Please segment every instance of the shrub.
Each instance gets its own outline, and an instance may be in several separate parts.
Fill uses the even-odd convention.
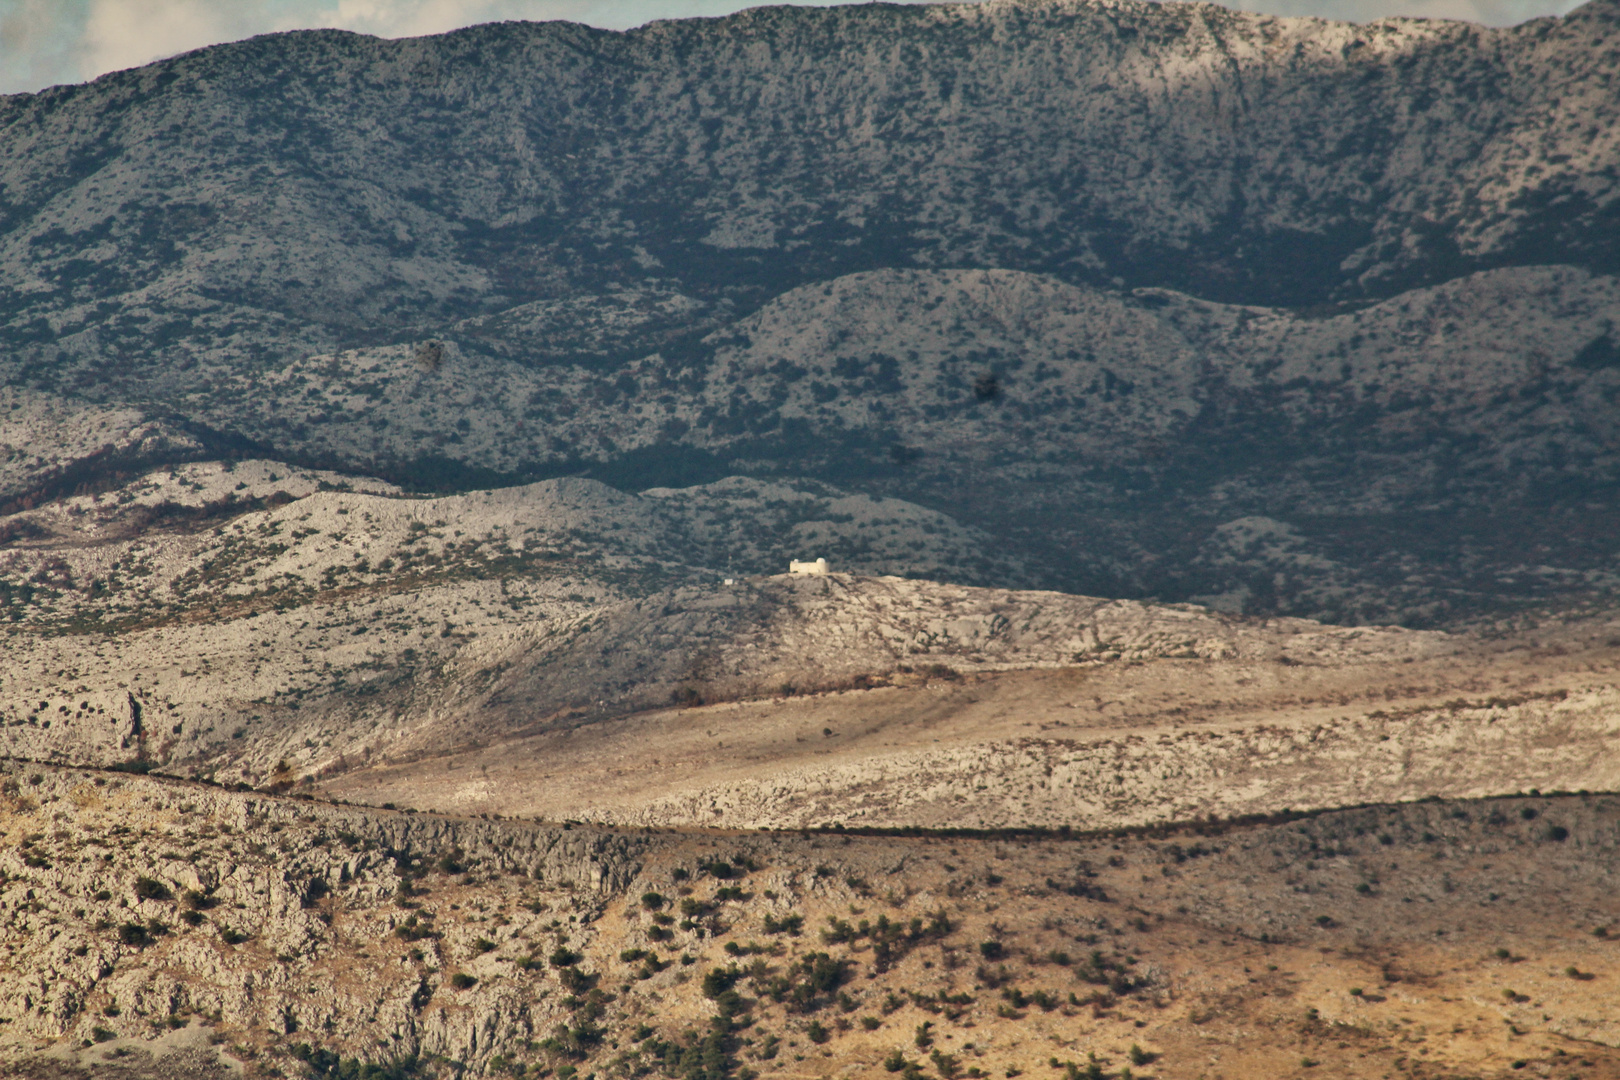
[[[992,940],[979,943],[978,949],[981,956],[988,960],[999,960],[1005,956],[1005,949],[1002,942]]]
[[[655,891],[648,891],[641,896],[640,901],[643,908],[649,910],[657,910],[662,908],[666,902],[666,898],[661,894]]]
[[[457,972],[451,976],[450,983],[453,988],[459,990],[469,989],[476,984],[478,980],[474,977],[464,972]]]
[[[691,897],[687,897],[681,900],[679,907],[682,915],[689,921],[710,914],[713,910],[713,905],[707,902],[701,901]]]
[[[558,969],[558,977],[564,988],[575,994],[584,993],[594,985],[595,980],[594,976],[583,971],[578,966],[571,966]]]
[[[487,939],[480,937],[474,941],[473,947],[476,953],[482,954],[490,952],[497,948],[496,943]]]
[[[154,942],[152,936],[146,927],[141,924],[133,922],[126,922],[118,928],[117,935],[120,942],[127,946],[143,948]]]
[[[560,946],[550,955],[549,962],[555,968],[564,968],[576,965],[583,955],[564,946]]]
[[[733,987],[740,977],[740,973],[737,968],[731,967],[726,969],[715,968],[705,975],[702,981],[702,991],[705,997],[715,999]]]
[[[141,900],[168,901],[173,899],[172,893],[166,885],[154,878],[142,876],[136,879],[133,890],[136,897]]]
[[[407,1080],[415,1080],[424,1076],[419,1059],[413,1055],[383,1063],[369,1063],[353,1058],[342,1058],[334,1051],[314,1048],[307,1044],[297,1044],[289,1048],[291,1054],[307,1066],[307,1075],[316,1080]]]
[[[768,913],[765,917],[763,927],[765,934],[778,934],[785,933],[796,936],[801,932],[804,920],[801,914],[791,913],[778,920]]]
[[[812,1021],[805,1031],[811,1042],[819,1045],[824,1044],[830,1040],[831,1034],[826,1027],[818,1021]]]

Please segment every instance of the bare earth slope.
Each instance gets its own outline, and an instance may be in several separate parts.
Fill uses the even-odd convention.
[[[863,825],[1100,827],[1444,795],[1474,797],[1529,788],[1610,790],[1620,783],[1610,751],[1620,718],[1615,622],[1539,630],[1536,637],[1505,643],[1363,632],[1352,640],[1316,628],[1199,626],[1196,616],[1176,627],[1174,612],[1125,612],[1112,605],[1093,614],[1110,649],[1004,671],[941,648],[848,681],[855,688],[807,697],[787,683],[767,699],[660,710],[585,724],[548,725],[516,737],[484,727],[455,752],[372,766],[321,782],[323,791],[366,802],[650,825],[709,823],[752,828],[792,828],[840,822]],[[970,675],[928,664],[923,657],[944,657]],[[845,628],[863,625],[847,608],[839,617]],[[861,591],[885,597],[890,589],[875,581]]]

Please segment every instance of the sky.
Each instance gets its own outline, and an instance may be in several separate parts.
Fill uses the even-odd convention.
[[[546,20],[565,19],[610,29],[626,29],[655,19],[723,15],[758,4],[741,0],[0,0],[0,94],[33,91],[51,85],[84,81],[107,72],[135,66],[200,47],[275,31],[317,28],[339,28],[391,38],[439,33],[483,22],[512,19]],[[1562,14],[1578,5],[1574,0],[1230,0],[1227,6],[1282,15],[1308,15],[1360,21],[1395,15],[1465,19],[1501,27],[1539,16]],[[836,0],[797,0],[828,7]]]

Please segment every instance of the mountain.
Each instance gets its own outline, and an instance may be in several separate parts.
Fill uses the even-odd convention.
[[[935,1077],[1620,1076],[1612,995],[1620,649],[1620,0],[1503,30],[1415,19],[1354,25],[1117,0],[993,0],[984,4],[770,8],[619,33],[513,22],[402,42],[331,32],[269,35],[0,103],[0,1074],[49,1080],[579,1078]]]
[[[385,478],[414,490],[458,492],[583,473],[629,491],[749,477],[903,499],[992,536],[1014,560],[996,584],[1204,603],[1350,622],[1463,625],[1511,606],[1582,603],[1611,594],[1620,359],[1616,179],[1620,7],[1610,0],[1510,29],[1399,19],[1359,26],[1235,13],[1211,6],[1034,0],[973,5],[770,8],[613,34],[560,23],[506,23],[402,42],[320,31],[259,37],[0,104],[0,377],[10,387],[0,482],[12,508],[127,481],[153,465],[236,456]]]

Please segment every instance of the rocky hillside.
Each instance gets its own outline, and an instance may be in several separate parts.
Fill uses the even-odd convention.
[[[671,705],[805,694],[937,675],[1130,663],[1168,657],[1253,663],[1289,653],[1322,664],[1374,664],[1453,653],[1458,645],[1443,634],[1348,630],[1288,619],[1261,626],[1199,609],[911,580],[919,568],[986,581],[1020,572],[988,538],[914,505],[825,488],[737,479],[690,489],[627,494],[582,478],[443,498],[411,498],[389,484],[250,461],[192,465],[150,474],[114,492],[74,497],[11,516],[0,568],[7,646],[0,667],[0,737],[8,754],[50,761],[111,764],[135,761],[265,783],[324,775],[539,729],[566,728]],[[853,560],[829,578],[788,578],[777,553],[825,549],[848,552]]]
[[[1098,835],[645,834],[363,810],[112,773],[25,767],[5,771],[0,811],[7,847],[0,859],[0,1069],[18,1076],[353,1076],[367,1062],[395,1076],[783,1076],[837,1075],[1198,1077],[1215,1064],[1233,1075],[1382,1077],[1408,1066],[1427,1075],[1615,1077],[1620,1069],[1610,983],[1616,976],[1613,858],[1620,822],[1614,798],[1572,796],[1376,807],[1260,823]]]
[[[1564,262],[1614,270],[1612,173],[1620,148],[1610,76],[1620,55],[1612,1],[1508,30],[1400,19],[1360,26],[1236,13],[1209,5],[1016,0],[985,5],[782,7],[610,33],[562,23],[489,25],[425,40],[383,41],[335,31],[281,35],[213,48],[80,86],[10,97],[3,104],[5,263],[17,331],[48,323],[47,340],[96,352],[150,339],[252,359],[254,327],[288,330],[291,355],[312,339],[509,310],[506,322],[537,331],[563,317],[578,350],[607,357],[702,322],[724,295],[756,296],[875,265],[989,265],[1055,273],[1073,280],[1182,288],[1213,299],[1294,303],[1389,293],[1491,265]],[[584,288],[605,301],[585,326],[561,304]],[[127,315],[94,315],[96,302],[116,298]]]
[[[9,510],[128,479],[154,464],[240,455],[385,478],[413,490],[462,491],[583,473],[630,491],[746,477],[905,499],[996,538],[999,585],[1181,600],[1355,622],[1457,623],[1509,604],[1563,603],[1612,592],[1619,314],[1615,218],[1617,10],[1612,0],[1508,30],[1397,19],[1361,26],[1238,14],[1211,6],[1034,0],[970,5],[777,8],[609,34],[565,24],[499,24],[411,42],[305,32],[223,46],[0,105],[0,489]]]

